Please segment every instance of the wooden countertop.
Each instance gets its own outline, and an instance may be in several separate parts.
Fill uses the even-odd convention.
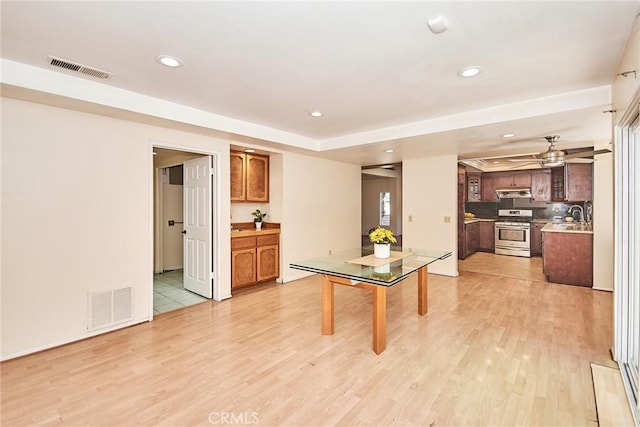
[[[260,230],[250,229],[233,229],[231,232],[231,238],[246,237],[279,234],[281,229],[273,228],[268,228]]]
[[[280,224],[271,222],[264,222],[261,230],[256,230],[254,222],[240,222],[236,223],[232,223],[231,238],[246,237],[250,237],[267,235],[280,234]]]

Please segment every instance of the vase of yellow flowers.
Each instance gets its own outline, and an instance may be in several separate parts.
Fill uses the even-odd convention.
[[[382,258],[382,259],[390,257],[390,247],[391,243],[396,243],[396,239],[394,236],[392,231],[379,226],[369,233],[369,240],[373,243],[374,247],[374,256],[377,258]]]

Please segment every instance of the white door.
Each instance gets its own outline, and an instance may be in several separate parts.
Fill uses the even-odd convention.
[[[212,202],[212,177],[211,156],[205,156],[184,162],[183,166],[184,204],[184,288],[207,298],[212,298]]]

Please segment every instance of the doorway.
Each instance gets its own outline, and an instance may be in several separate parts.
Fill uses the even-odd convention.
[[[154,190],[153,212],[154,210],[153,314],[158,314],[206,301],[213,296],[213,256],[215,244],[212,231],[214,227],[215,176],[211,173],[215,164],[212,160],[213,155],[154,146],[153,150]]]
[[[378,226],[390,229],[398,240],[397,245],[402,246],[402,163],[397,164],[366,166],[362,168],[362,240],[362,245],[370,245],[368,237],[369,230]]]

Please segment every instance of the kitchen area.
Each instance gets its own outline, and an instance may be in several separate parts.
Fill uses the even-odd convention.
[[[533,277],[550,282],[578,286],[593,287],[593,163],[576,163],[567,163],[559,167],[511,171],[485,172],[460,164],[458,171],[458,258],[462,264],[472,262],[473,256],[479,253],[483,263],[493,265],[497,275],[502,265],[519,257],[522,268],[531,268]]]

